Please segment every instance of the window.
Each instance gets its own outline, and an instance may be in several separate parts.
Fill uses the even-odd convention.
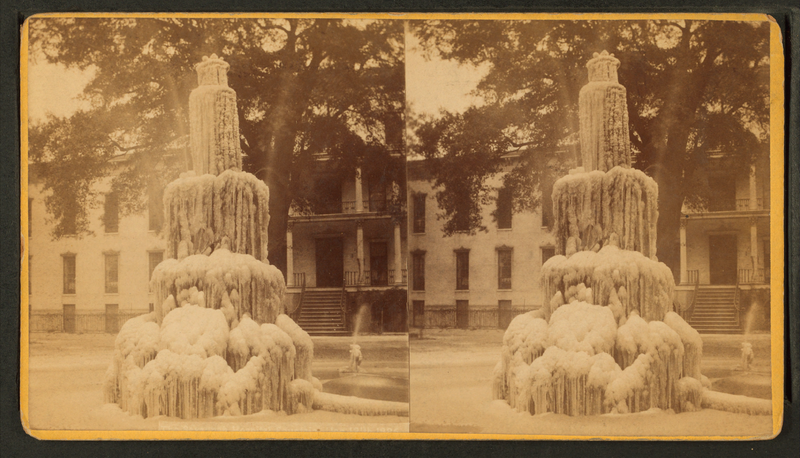
[[[541,248],[542,258],[542,264],[543,264],[549,259],[555,255],[555,248],[553,247],[543,247]]]
[[[63,270],[63,294],[76,294],[76,256],[73,254],[62,254]]]
[[[544,227],[551,228],[554,222],[553,209],[552,193],[554,182],[552,178],[548,175],[543,181],[541,184],[542,193],[541,198],[541,226]]]
[[[418,300],[414,300],[412,303],[412,326],[420,328],[424,328],[424,308],[425,304],[424,301]]]
[[[426,194],[415,194],[413,202],[413,233],[425,233],[426,213]]]
[[[417,291],[425,291],[425,252],[415,252],[412,254],[413,262],[413,273],[412,290]]]
[[[456,290],[469,290],[469,250],[460,250],[456,252]]]
[[[152,251],[148,253],[149,265],[149,272],[148,281],[152,279],[152,275],[155,269],[163,260],[163,251]]]
[[[118,196],[114,193],[110,193],[105,196],[104,207],[104,227],[105,233],[117,233],[119,228],[119,207]]]
[[[107,253],[105,256],[105,293],[110,294],[118,293],[119,262],[119,253]]]
[[[512,289],[512,249],[508,248],[500,248],[497,250],[498,268],[498,289],[504,290],[508,290]]]
[[[149,230],[154,231],[160,231],[163,225],[164,214],[163,203],[163,188],[156,185],[151,185],[148,189],[148,203],[149,225]]]
[[[499,189],[497,200],[496,217],[498,229],[510,229],[512,226],[512,219],[513,213],[512,198],[513,196],[509,188],[504,187]]]

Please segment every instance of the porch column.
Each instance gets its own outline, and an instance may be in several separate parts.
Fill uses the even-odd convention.
[[[684,284],[688,283],[687,249],[686,240],[686,228],[688,221],[684,216],[680,221],[680,284]]]
[[[750,171],[749,182],[749,210],[757,210],[758,207],[757,202],[756,176],[756,170],[755,165],[751,165]]]
[[[402,284],[402,255],[401,240],[400,221],[394,221],[394,254],[395,284]]]
[[[363,196],[361,176],[361,171],[360,167],[356,169],[355,180],[355,200],[356,198],[355,206],[355,211],[359,213],[364,211],[363,206]],[[362,259],[361,257],[358,259]]]
[[[358,275],[358,280],[361,284],[364,280],[364,248],[363,225],[363,221],[359,219],[356,221],[357,229],[357,238],[356,242],[357,246]]]
[[[753,267],[753,274],[755,278],[757,278],[758,260],[758,244],[757,217],[754,216],[749,218],[750,224],[750,242],[751,246],[750,248],[751,256]]]
[[[286,239],[287,259],[286,269],[287,275],[286,282],[288,287],[294,287],[293,266],[293,245],[292,222],[287,225]]]

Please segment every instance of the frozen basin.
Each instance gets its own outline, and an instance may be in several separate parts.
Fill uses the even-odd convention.
[[[397,402],[409,403],[409,383],[408,379],[371,374],[358,373],[344,376],[324,382],[323,385],[323,392],[346,396],[353,396],[361,398]]]

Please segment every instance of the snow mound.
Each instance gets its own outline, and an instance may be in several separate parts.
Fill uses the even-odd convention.
[[[506,400],[510,406],[520,411],[536,414],[551,412],[572,415],[589,415],[643,412],[654,408],[679,412],[699,410],[703,381],[699,373],[699,356],[702,352],[702,342],[678,315],[670,314],[667,318],[669,324],[659,321],[646,321],[634,311],[618,327],[613,308],[596,305],[578,299],[591,299],[592,290],[578,284],[570,302],[564,305],[558,292],[552,302],[555,309],[547,322],[542,310],[521,314],[513,319],[504,336],[501,357],[492,375],[492,398]],[[688,361],[684,341],[691,350]]]
[[[247,415],[264,410],[283,411],[290,413],[302,412],[311,408],[314,388],[310,368],[313,342],[288,316],[281,315],[278,320],[283,328],[290,330],[295,339],[275,324],[267,323],[260,325],[245,314],[231,330],[223,311],[186,303],[170,311],[159,326],[153,313],[129,320],[123,327],[117,339],[114,361],[107,372],[104,388],[106,402],[119,404],[122,410],[145,418],[162,415],[184,418],[202,418],[223,415]],[[302,378],[295,367],[300,367],[309,380]],[[200,293],[194,293],[194,299],[201,297]],[[295,341],[302,350],[298,353]]]
[[[547,333],[546,347],[556,346],[564,350],[576,352],[584,352],[590,355],[601,353],[608,353],[613,349],[617,330],[617,324],[612,313],[609,308],[578,301],[560,306],[551,316]]]

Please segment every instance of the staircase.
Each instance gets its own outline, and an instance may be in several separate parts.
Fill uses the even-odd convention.
[[[694,312],[688,322],[695,330],[702,334],[741,334],[742,330],[739,323],[738,314],[734,306],[736,286],[700,286],[697,290]]]
[[[342,290],[330,288],[310,288],[305,290],[298,319],[297,324],[310,335],[349,335],[345,326],[345,318],[342,309]]]

